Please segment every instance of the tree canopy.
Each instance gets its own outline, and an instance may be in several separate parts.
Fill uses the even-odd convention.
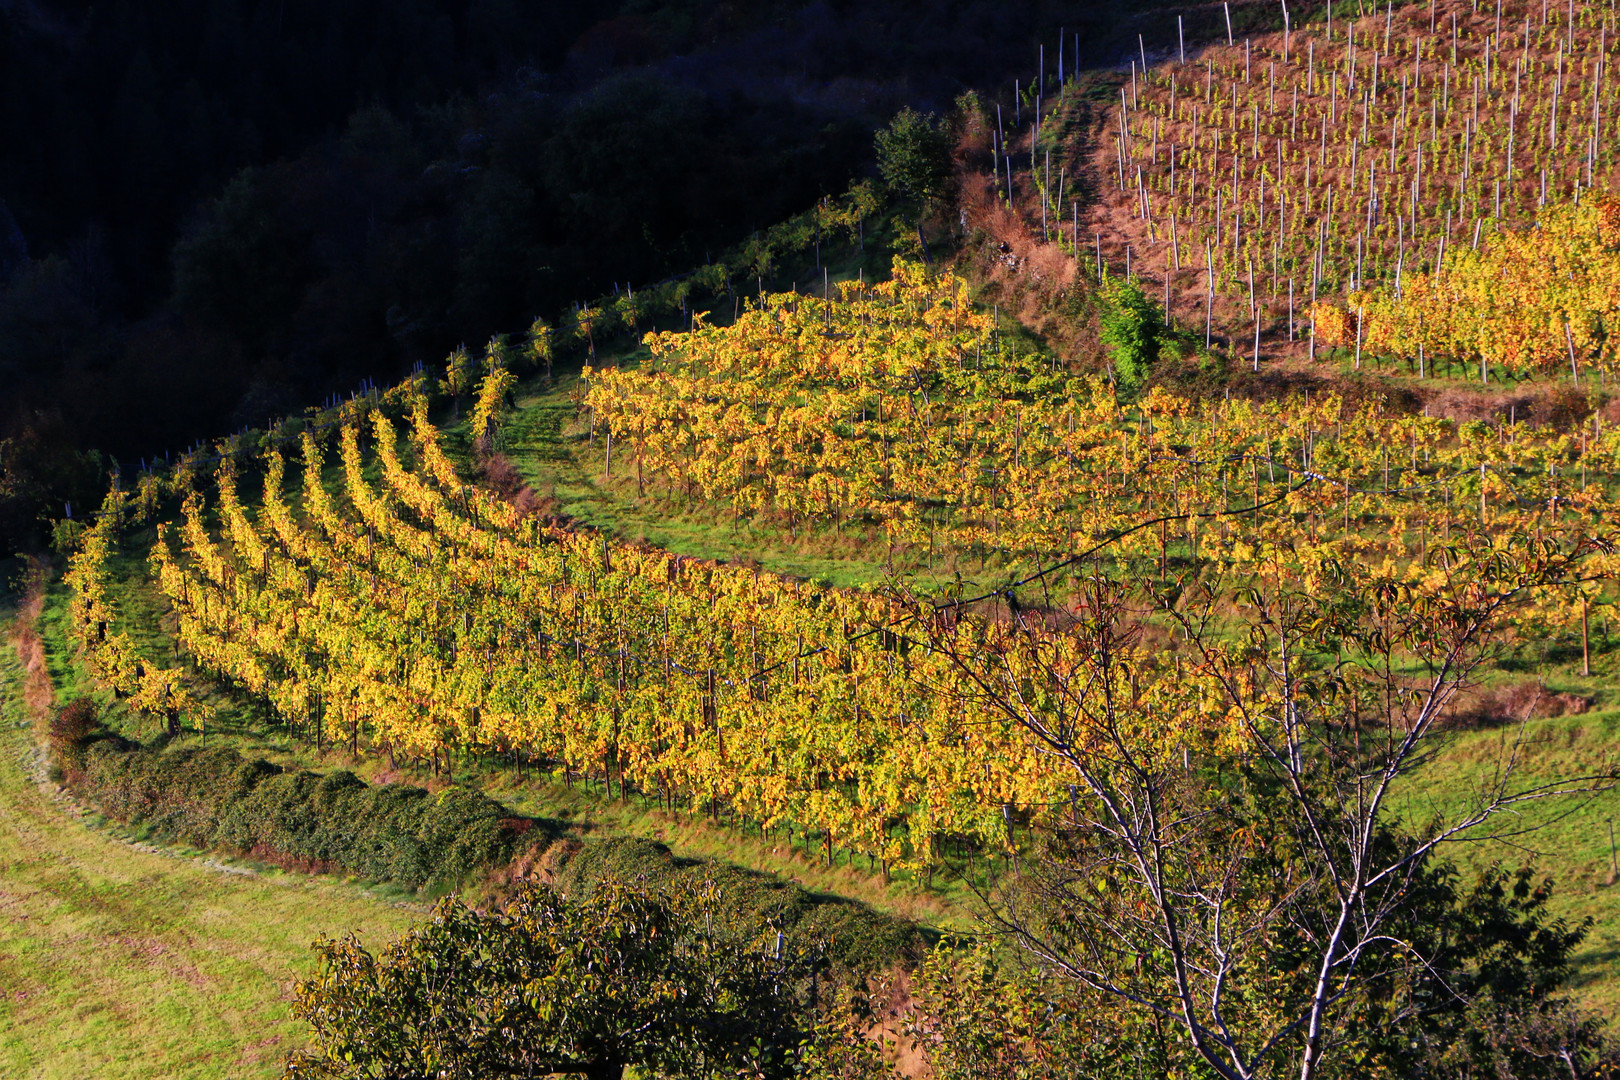
[[[808,960],[762,944],[725,938],[709,929],[715,922],[703,896],[666,897],[621,884],[607,884],[576,900],[531,884],[503,911],[483,913],[449,898],[440,903],[427,923],[373,955],[354,938],[316,942],[321,968],[315,977],[298,985],[295,1012],[312,1025],[315,1046],[294,1056],[287,1075],[298,1078],[483,1080],[490,1077],[568,1074],[616,1080],[628,1066],[672,1077],[789,1075],[796,1052],[810,1037],[801,1027]]]
[[[924,202],[940,193],[949,168],[949,129],[945,122],[931,113],[921,113],[908,106],[895,115],[889,126],[877,132],[875,142],[878,169],[886,185],[904,198]]]

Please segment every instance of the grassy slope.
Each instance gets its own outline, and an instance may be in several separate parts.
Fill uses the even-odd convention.
[[[0,651],[0,1074],[12,1077],[265,1077],[279,1075],[284,1052],[302,1042],[304,1026],[289,1015],[290,983],[311,970],[310,940],[357,930],[370,942],[399,932],[418,916],[345,885],[274,873],[245,873],[138,846],[83,823],[36,781],[35,720],[21,698],[22,668],[9,642]]]
[[[881,555],[859,539],[824,536],[785,537],[779,530],[735,519],[721,508],[702,505],[674,509],[649,485],[645,498],[636,496],[633,474],[627,477],[623,466],[611,483],[603,478],[601,440],[592,443],[576,423],[572,397],[579,385],[575,377],[563,377],[556,388],[531,390],[519,397],[519,411],[501,439],[505,452],[536,490],[556,500],[562,513],[579,523],[685,555],[722,560],[754,559],[781,573],[853,588],[881,582],[884,572]]]
[[[518,781],[511,769],[487,770],[477,778],[463,772],[457,779],[475,779],[488,794],[525,814],[566,822],[582,835],[633,836],[657,839],[681,856],[721,861],[768,873],[807,889],[860,901],[878,910],[946,930],[971,928],[974,897],[962,878],[963,866],[937,872],[928,884],[902,873],[885,884],[877,868],[841,849],[837,866],[828,866],[817,841],[814,853],[806,853],[803,835],[795,832],[791,842],[781,830],[764,839],[755,827],[744,830],[714,823],[705,817],[671,813],[642,798],[606,800],[600,784]],[[974,877],[982,885],[982,872]]]
[[[1614,1018],[1620,1010],[1620,878],[1613,874],[1610,824],[1620,815],[1620,792],[1610,791],[1593,796],[1573,797],[1528,805],[1523,813],[1499,818],[1492,828],[1501,839],[1476,839],[1449,845],[1443,853],[1459,865],[1466,879],[1493,861],[1512,869],[1526,864],[1555,880],[1551,911],[1575,924],[1590,916],[1595,926],[1578,951],[1572,987],[1579,998]],[[1512,762],[1511,789],[1521,790],[1567,777],[1614,769],[1620,762],[1620,710],[1611,709],[1582,715],[1537,720],[1528,724],[1460,734],[1440,757],[1419,773],[1397,803],[1405,817],[1420,821],[1438,812],[1450,816],[1466,808],[1474,795],[1497,780]]]
[[[888,575],[890,555],[881,538],[825,534],[789,536],[770,524],[736,521],[722,506],[673,504],[650,489],[638,498],[632,474],[621,460],[610,483],[601,476],[601,443],[591,446],[574,410],[575,377],[564,375],[555,388],[524,386],[502,439],[504,451],[540,494],[556,499],[557,509],[579,523],[688,555],[758,563],[780,572],[852,587],[879,583]],[[767,839],[662,811],[638,800],[609,802],[591,785],[529,781],[519,784],[510,769],[458,762],[457,781],[476,783],[520,811],[572,822],[581,833],[656,837],[684,855],[715,857],[775,873],[811,888],[850,897],[935,925],[962,925],[971,909],[971,898],[962,884],[937,875],[930,890],[904,879],[887,886],[864,866],[831,868],[778,837]],[[1597,928],[1580,954],[1576,983],[1583,997],[1610,1012],[1620,1003],[1620,983],[1609,973],[1620,950],[1620,893],[1608,887],[1607,820],[1620,805],[1611,794],[1557,820],[1527,843],[1464,845],[1447,852],[1467,870],[1498,859],[1511,867],[1528,861],[1559,881],[1553,909],[1572,920],[1593,916]],[[226,738],[240,750],[290,764],[351,767],[367,779],[426,781],[425,776],[385,775],[386,761],[353,762],[337,752],[317,757],[226,695],[218,695],[224,725],[210,739]],[[1418,789],[1428,803],[1456,807],[1494,767],[1497,732],[1466,734],[1421,777]],[[1568,755],[1600,756],[1613,746],[1617,715],[1602,713],[1535,723],[1537,769],[1569,764]],[[1596,679],[1578,679],[1548,658],[1531,666],[1556,691],[1569,690],[1598,698],[1599,709],[1620,706],[1605,690],[1615,683],[1601,668]],[[142,576],[138,558],[130,558],[124,596],[150,635],[149,645],[161,649],[151,598],[133,583]],[[604,348],[603,362],[633,363],[644,351],[624,340]],[[1011,568],[974,564],[959,566],[965,578],[1003,579]],[[901,572],[922,570],[920,560],[902,552],[893,562]],[[447,429],[451,447],[465,443],[464,423]],[[1565,758],[1550,756],[1557,740],[1567,741]],[[47,611],[47,621],[62,610],[60,594]]]
[[[926,549],[890,548],[879,529],[847,527],[839,532],[825,526],[803,527],[791,533],[769,521],[738,519],[723,505],[672,498],[648,476],[642,496],[637,494],[632,465],[617,461],[611,479],[603,477],[603,445],[599,437],[593,444],[576,416],[577,377],[563,376],[554,388],[531,386],[519,389],[518,409],[501,437],[501,450],[536,491],[555,500],[558,510],[574,522],[687,556],[759,564],[775,572],[840,587],[861,588],[877,586],[896,578],[924,589],[954,580],[957,573],[968,587],[1001,582],[1033,567],[1021,562],[981,561],[941,549],[931,561]]]

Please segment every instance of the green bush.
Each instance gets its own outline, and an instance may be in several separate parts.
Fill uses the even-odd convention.
[[[479,792],[454,787],[438,793],[407,786],[370,786],[346,770],[321,775],[246,759],[232,750],[161,750],[106,738],[87,744],[75,787],[115,819],[147,828],[162,838],[200,848],[218,848],[306,869],[334,869],[411,888],[451,886],[473,873],[509,862],[521,844],[551,835]]]
[[[1108,277],[1100,289],[1100,336],[1112,359],[1117,394],[1123,400],[1133,399],[1146,383],[1163,347],[1171,339],[1163,314],[1134,279]]]
[[[622,884],[674,896],[720,896],[729,925],[714,928],[732,937],[768,943],[780,931],[786,947],[825,956],[834,966],[848,970],[869,970],[918,961],[929,943],[917,924],[877,912],[862,904],[840,897],[813,893],[770,876],[725,863],[676,857],[664,844],[638,838],[624,837],[587,841],[563,866],[556,879],[558,889],[569,896],[586,896],[606,884]]]
[[[316,942],[321,971],[296,987],[295,1014],[310,1022],[313,1046],[291,1056],[286,1080],[372,1080],[380,1076],[457,1078],[577,1075],[596,1080],[632,1075],[677,1078],[885,1077],[874,1048],[865,1072],[815,1068],[849,1039],[842,1025],[830,1031],[826,1019],[841,1019],[814,978],[815,958],[762,950],[726,937],[708,900],[608,884],[587,896],[563,896],[530,883],[501,911],[480,911],[446,898],[426,923],[373,954],[354,937]],[[870,1028],[870,1009],[848,1017]]]

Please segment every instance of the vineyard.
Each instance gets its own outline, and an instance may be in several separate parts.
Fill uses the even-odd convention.
[[[1092,574],[1169,590],[1206,577],[1331,594],[1347,564],[1405,588],[1443,590],[1463,566],[1521,557],[1519,542],[1570,543],[1607,519],[1620,437],[1597,422],[1579,436],[1479,423],[1464,425],[1327,400],[1195,403],[1156,391],[1127,413],[1102,382],[1055,372],[1035,358],[1006,355],[957,282],[899,263],[892,283],[846,286],[838,300],[770,295],[731,326],[652,337],[657,363],[639,369],[586,370],[582,404],[609,473],[616,457],[641,489],[715,501],[738,513],[882,529],[893,544],[964,553],[1010,552],[1050,564],[1021,593],[1049,616],[1027,626],[1004,618],[1019,592],[922,599],[901,588],[865,593],[833,589],[540,524],[462,478],[443,447],[420,382],[339,428],[333,448],[304,433],[296,511],[281,449],[267,452],[256,512],[242,502],[235,457],[218,467],[213,503],[184,476],[182,520],[159,528],[151,569],[176,618],[177,642],[201,667],[260,697],[307,741],[448,768],[452,754],[499,755],[651,797],[674,811],[732,817],[862,853],[885,868],[929,869],[952,840],[1001,850],[1060,800],[1064,775],[1013,720],[985,704],[978,679],[1018,685],[1077,644],[1059,616]],[[135,654],[107,607],[104,560],[135,500],[115,491],[73,563],[74,617],[99,672],[138,709],[207,725],[176,672]],[[1143,649],[1129,657],[1131,691],[1163,737],[1217,746],[1235,737],[1197,680],[1165,678],[1194,658]],[[1531,588],[1514,620],[1526,637],[1582,635],[1605,600],[1596,569],[1586,581]],[[511,375],[493,364],[478,388],[491,401]],[[960,656],[1000,657],[990,669],[963,671]],[[342,482],[329,491],[324,466],[334,452]]]
[[[1415,375],[1495,373],[1501,379],[1613,365],[1602,323],[1615,317],[1613,300],[1514,314],[1535,327],[1536,344],[1463,341],[1455,334],[1359,335],[1342,325],[1345,305],[1359,313],[1374,289],[1409,298],[1455,275],[1463,292],[1447,299],[1490,305],[1489,251],[1500,233],[1526,228],[1554,203],[1581,204],[1612,189],[1618,164],[1611,135],[1620,103],[1620,82],[1609,75],[1615,40],[1614,10],[1606,3],[1437,3],[1369,7],[1335,4],[1303,25],[1194,49],[1145,41],[1115,104],[1085,129],[1087,105],[1074,96],[1058,102],[1044,130],[1026,132],[1032,162],[1021,198],[1064,224],[1053,227],[1083,266],[1140,274],[1178,322],[1256,366],[1266,359],[1321,357],[1325,346],[1340,346],[1358,368],[1371,355],[1399,361]],[[1063,133],[1087,130],[1067,176],[1089,176],[1100,197],[1089,206],[1046,174],[1045,162],[1075,155]],[[999,139],[998,170],[1013,181],[1009,142]],[[1333,330],[1319,325],[1318,308],[1337,304],[1340,316]],[[1513,301],[1531,302],[1526,288]]]
[[[1585,1004],[1613,1005],[1620,871],[1612,831],[1620,432],[1610,390],[1620,293],[1613,10],[1597,3],[1340,3],[1269,29],[1207,42],[1141,40],[1125,72],[1039,74],[999,106],[964,93],[949,120],[904,109],[875,142],[885,195],[869,180],[681,277],[597,299],[401,380],[113,477],[99,511],[58,522],[60,648],[105,690],[51,720],[52,759],[65,787],[127,826],[427,893],[469,889],[480,908],[447,899],[411,937],[375,956],[354,940],[319,942],[320,974],[295,992],[317,1046],[289,1057],[289,1075],[360,1076],[366,1067],[622,1075],[1005,1076],[1546,1075],[1620,1076],[1620,1050]],[[370,1024],[410,1027],[419,1005],[434,1033],[379,1050]],[[776,556],[792,550],[849,568],[841,586]],[[781,265],[813,248],[818,282],[772,280]],[[882,215],[889,274],[874,277],[865,228]],[[681,839],[701,830],[733,866],[697,863]],[[642,539],[627,515],[686,527]],[[1522,399],[1504,383],[1565,380]],[[946,937],[973,919],[976,944]]]
[[[1048,357],[1015,355],[968,302],[959,282],[931,281],[918,267],[900,263],[892,282],[872,288],[849,282],[836,302],[787,294],[769,297],[731,326],[649,337],[655,360],[637,369],[586,370],[582,403],[601,438],[602,473],[611,472],[615,451],[640,491],[661,489],[673,500],[701,499],[790,528],[798,522],[876,526],[892,544],[920,549],[1052,559],[1106,544],[1107,557],[1163,577],[1173,567],[1205,559],[1248,568],[1282,550],[1302,568],[1314,560],[1348,559],[1406,569],[1461,531],[1536,531],[1576,512],[1602,514],[1614,443],[1600,416],[1575,434],[1554,434],[1522,424],[1463,425],[1373,406],[1350,407],[1341,399],[1195,402],[1156,390],[1126,410],[1107,381],[1056,369]]]

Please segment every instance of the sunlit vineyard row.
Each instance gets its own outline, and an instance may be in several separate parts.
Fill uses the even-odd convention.
[[[179,644],[200,667],[260,697],[307,739],[437,764],[454,753],[497,753],[655,798],[673,810],[736,813],[764,828],[799,827],[889,866],[928,867],[950,836],[995,846],[1063,800],[1062,773],[1015,719],[993,705],[985,686],[1019,687],[1054,663],[1085,664],[1066,614],[1077,583],[1096,572],[1169,595],[1201,575],[1237,598],[1245,582],[1330,593],[1347,571],[1421,594],[1450,590],[1471,565],[1487,576],[1601,527],[1613,516],[1605,481],[1620,466],[1618,437],[1597,427],[1584,437],[1346,408],[1339,400],[1196,403],[1158,392],[1128,413],[1098,384],[1055,375],[1042,395],[1028,393],[1040,365],[999,364],[958,283],[902,267],[894,284],[827,302],[772,296],[735,326],[657,340],[661,361],[648,369],[592,373],[587,401],[605,453],[634,461],[644,483],[746,506],[750,497],[808,518],[878,521],[901,541],[944,530],[951,540],[1019,548],[1049,561],[1098,547],[1094,556],[975,604],[972,597],[847,592],[544,526],[457,475],[418,390],[405,392],[406,433],[386,408],[350,420],[336,438],[341,490],[325,487],[326,447],[304,436],[300,498],[289,499],[284,456],[270,452],[256,510],[241,499],[235,458],[217,471],[215,511],[193,492],[177,528],[162,527],[150,559],[174,614]],[[76,626],[100,674],[151,713],[179,708],[206,725],[175,675],[136,655],[118,632],[107,596],[107,559],[135,499],[116,491],[73,563]],[[1143,645],[1128,665],[1147,740],[1229,746],[1235,730],[1191,676],[1195,659]],[[1515,624],[1527,635],[1569,635],[1605,597],[1599,587],[1531,587]],[[836,482],[831,503],[811,488],[798,504],[786,484],[820,471]],[[955,477],[964,459],[997,479],[958,501]],[[1195,662],[1243,667],[1245,653],[1236,652]],[[792,422],[765,420],[791,402]],[[717,411],[688,417],[679,402]],[[497,365],[480,389],[503,383]]]
[[[654,359],[638,368],[587,370],[582,405],[601,436],[602,472],[676,502],[702,500],[785,526],[879,527],[889,543],[924,552],[1010,553],[1038,561],[1085,550],[1134,528],[1107,548],[1115,556],[1160,568],[1173,552],[1245,560],[1261,549],[1287,550],[1290,558],[1342,559],[1404,566],[1468,528],[1536,528],[1578,509],[1601,514],[1620,444],[1599,419],[1571,435],[1531,430],[1527,424],[1465,424],[1373,407],[1350,407],[1337,397],[1198,402],[1158,389],[1127,409],[1101,378],[1073,374],[1034,354],[1017,355],[968,301],[963,283],[898,262],[893,280],[878,287],[851,283],[831,302],[788,294],[770,295],[733,325],[649,337]],[[1177,520],[1141,527],[1161,515]]]

